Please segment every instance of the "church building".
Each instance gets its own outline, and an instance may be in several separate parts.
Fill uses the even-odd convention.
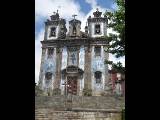
[[[41,41],[42,47],[42,51],[40,71],[39,78],[39,86],[44,92],[52,94],[54,90],[59,90],[61,95],[64,95],[69,93],[74,95],[78,95],[80,96],[84,95],[84,91],[90,91],[92,96],[96,96],[100,95],[105,91],[107,91],[108,87],[109,76],[108,69],[108,65],[104,61],[109,59],[109,54],[104,50],[107,46],[108,43],[105,37],[103,37],[107,35],[107,17],[102,16],[102,11],[101,13],[98,9],[93,13],[93,17],[89,16],[87,20],[87,23],[85,27],[85,32],[81,32],[81,21],[77,20],[75,15],[73,15],[73,19],[69,22],[69,28],[66,28],[66,20],[60,17],[58,11],[53,14],[45,23],[45,27],[44,40]]]

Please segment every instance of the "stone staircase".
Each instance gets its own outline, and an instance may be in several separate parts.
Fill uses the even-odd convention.
[[[35,110],[35,120],[48,120],[48,119],[47,115],[43,112],[41,112],[37,110]]]
[[[120,107],[121,109],[121,104],[124,104],[123,98],[117,99],[113,97],[96,97],[90,96],[92,97],[73,96],[73,97],[71,102],[66,104],[66,100],[64,96],[58,96],[50,97],[42,96],[40,97],[36,97],[35,102],[35,120],[120,120],[121,116],[121,112]]]
[[[44,109],[38,109],[34,112],[36,113],[35,116],[35,120],[79,120],[83,119],[83,118],[82,114],[77,113],[79,112],[65,111],[55,111],[51,109],[49,110],[50,109],[45,109],[45,112]]]
[[[36,112],[35,120],[121,120],[121,113],[116,113],[100,112],[101,111],[97,112],[86,112],[82,111],[84,112],[80,111],[55,111],[52,109],[36,109],[35,113]]]

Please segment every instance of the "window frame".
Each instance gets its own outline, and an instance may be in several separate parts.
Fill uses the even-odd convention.
[[[95,30],[94,31],[95,35],[97,35],[101,34],[101,25],[99,24],[95,24]],[[97,30],[99,28],[99,33],[96,32],[96,28]],[[98,27],[96,27],[97,25]]]
[[[50,31],[49,35],[50,39],[52,37],[56,37],[56,31],[56,27],[51,27],[50,26]],[[54,28],[54,30],[55,34],[53,35],[51,35],[53,28]]]
[[[100,84],[102,81],[102,72],[100,71],[96,71],[94,74],[95,80],[97,84]]]

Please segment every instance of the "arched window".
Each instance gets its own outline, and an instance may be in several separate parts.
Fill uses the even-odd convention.
[[[101,83],[102,76],[102,72],[98,71],[95,72],[95,77],[96,83]]]

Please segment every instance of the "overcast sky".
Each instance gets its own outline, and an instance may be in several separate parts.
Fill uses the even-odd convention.
[[[39,79],[40,64],[41,56],[41,45],[40,40],[41,42],[44,38],[44,21],[45,23],[46,19],[49,19],[51,15],[52,15],[54,11],[56,12],[58,8],[58,10],[61,18],[67,19],[66,20],[66,25],[68,29],[68,21],[72,19],[72,15],[75,14],[79,16],[76,16],[76,19],[80,20],[82,22],[81,25],[81,30],[84,31],[84,29],[88,16],[93,16],[93,12],[97,10],[95,9],[98,7],[100,11],[104,13],[107,9],[108,10],[112,11],[116,9],[116,5],[114,4],[114,0],[35,0],[35,82],[37,83]],[[112,55],[111,54],[109,59],[115,61],[115,62],[120,61],[125,65],[125,60],[126,59],[122,58],[117,59]],[[108,33],[113,32],[110,28],[108,31]]]

